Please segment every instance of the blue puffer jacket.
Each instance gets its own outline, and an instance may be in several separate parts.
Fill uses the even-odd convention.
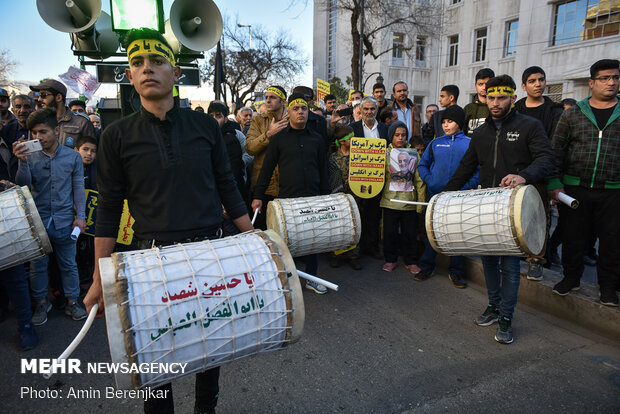
[[[471,139],[461,131],[454,135],[445,135],[436,139],[431,142],[425,151],[418,167],[419,174],[427,187],[427,198],[429,199],[434,195],[440,193],[448,182],[458,167],[461,160],[468,148]],[[470,180],[463,186],[462,190],[472,189],[477,188],[479,179],[477,170]]]

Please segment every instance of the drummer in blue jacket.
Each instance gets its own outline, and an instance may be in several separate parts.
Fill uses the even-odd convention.
[[[442,127],[445,135],[431,141],[423,155],[418,168],[419,175],[427,187],[427,200],[442,191],[456,170],[463,156],[469,147],[470,139],[461,131],[465,120],[465,112],[461,107],[454,105],[447,108],[442,114]],[[422,271],[413,278],[417,281],[424,281],[432,276],[435,265],[436,253],[426,238],[425,243],[425,250],[419,262]],[[450,256],[449,277],[452,284],[458,288],[466,288],[466,283],[463,274],[462,256]],[[474,189],[478,184],[478,171],[464,186],[461,190]]]

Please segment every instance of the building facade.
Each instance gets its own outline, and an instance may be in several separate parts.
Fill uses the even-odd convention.
[[[380,73],[387,90],[386,98],[390,97],[393,84],[398,81],[405,81],[408,85],[410,99],[421,106],[436,101],[438,94],[435,86],[439,80],[439,35],[435,38],[402,28],[398,30],[386,29],[380,33],[381,50],[391,50],[375,59],[368,55],[364,57],[364,75],[362,80],[365,84],[364,92],[369,94]],[[346,78],[351,76],[351,66],[352,48],[350,14],[338,7],[338,0],[314,0],[313,77],[328,80],[338,76],[345,83]],[[428,0],[405,0],[393,3],[395,17],[398,13],[399,3],[424,3]]]
[[[393,83],[401,79],[408,83],[411,98],[421,105],[436,103],[441,85],[456,84],[461,90],[460,105],[468,104],[475,94],[474,81],[476,71],[488,66],[498,74],[507,74],[513,77],[518,86],[518,95],[524,96],[521,86],[521,74],[527,67],[535,65],[543,68],[547,76],[547,95],[557,101],[566,98],[583,99],[589,95],[588,78],[591,64],[602,58],[620,59],[620,0],[442,0],[443,18],[436,23],[442,26],[441,35],[436,38],[422,37],[414,33],[404,31],[400,33],[386,30],[383,36],[384,47],[393,47],[392,52],[375,60],[365,57],[364,79],[373,72],[381,72],[389,93]],[[338,0],[316,0],[314,11],[314,47],[313,75],[326,80],[336,76],[344,80],[351,72],[350,16],[337,9]],[[420,42],[420,49],[408,54],[393,46],[400,43]],[[375,75],[366,84],[365,92],[370,94]],[[418,3],[425,0],[409,0]]]
[[[557,101],[566,98],[583,99],[589,95],[588,79],[590,65],[601,58],[620,58],[620,0],[445,0],[440,84],[456,84],[462,89],[460,103],[464,105],[475,94],[474,77],[479,68],[490,67],[497,74],[507,74],[513,77],[518,86],[517,94],[524,97],[524,92],[521,88],[521,75],[526,68],[535,65],[543,68],[547,76],[547,95]]]

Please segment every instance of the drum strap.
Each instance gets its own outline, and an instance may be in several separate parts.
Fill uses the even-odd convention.
[[[162,241],[154,239],[142,240],[144,239],[137,240],[137,248],[142,249],[161,248],[167,246],[184,243],[198,242],[202,241],[222,238],[223,234],[223,230],[219,227],[216,231],[208,234],[180,240],[172,241]]]

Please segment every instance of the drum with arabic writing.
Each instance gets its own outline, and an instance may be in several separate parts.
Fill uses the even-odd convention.
[[[280,237],[272,231],[254,231],[222,239],[128,252],[114,253],[111,258],[99,259],[105,304],[107,329],[112,361],[127,366],[141,366],[138,364],[187,364],[182,373],[142,372],[114,373],[118,389],[136,389],[161,385],[177,377],[219,366],[227,362],[256,354],[280,349],[300,338],[304,322],[304,306],[299,280],[293,260]]]
[[[358,244],[361,234],[361,223],[359,210],[355,201],[351,194],[337,193],[323,196],[279,199],[269,202],[267,209],[267,227],[277,233],[283,238],[293,257],[298,257],[313,254],[347,249]]]
[[[51,252],[52,248],[45,228],[38,213],[35,203],[28,188],[24,187],[14,187],[0,193],[0,271],[35,259]]]
[[[435,251],[451,256],[465,255],[500,256],[532,256],[540,254],[543,250],[546,234],[546,216],[542,201],[535,187],[530,185],[513,188],[507,187],[445,192],[435,195],[430,201],[426,211],[426,227],[429,241]]]

